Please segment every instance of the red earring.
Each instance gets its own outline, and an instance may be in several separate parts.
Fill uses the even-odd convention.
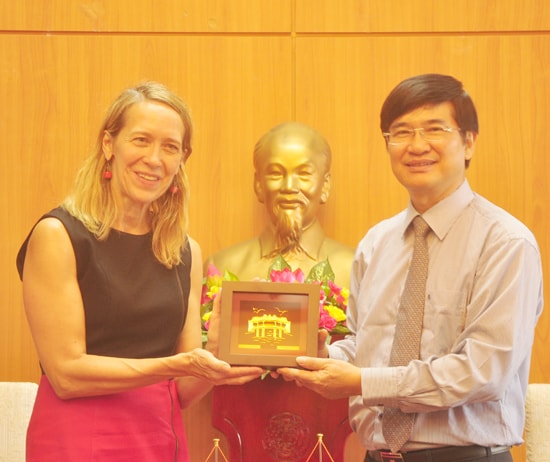
[[[178,193],[179,189],[177,185],[177,184],[174,183],[170,188],[170,191],[172,195],[174,195]]]
[[[109,180],[112,178],[112,172],[110,167],[110,161],[107,161],[104,167],[104,171],[103,171],[102,175],[104,179]]]

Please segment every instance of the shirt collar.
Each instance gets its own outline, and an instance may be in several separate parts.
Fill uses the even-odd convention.
[[[325,238],[325,234],[319,222],[316,220],[313,224],[303,231],[300,243],[302,249],[308,257],[314,260],[318,260],[319,258],[320,250]],[[259,235],[260,250],[261,258],[264,258],[272,252],[274,248],[274,231],[272,227],[268,227]]]
[[[428,224],[433,232],[440,240],[443,239],[453,224],[462,212],[474,198],[474,194],[466,178],[461,186],[455,190],[452,194],[442,200],[421,215]],[[410,201],[405,213],[403,233],[405,233],[414,217],[419,214]]]

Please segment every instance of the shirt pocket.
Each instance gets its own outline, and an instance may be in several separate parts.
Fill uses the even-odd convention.
[[[438,289],[436,290],[429,290],[426,296],[426,300],[424,314],[424,324],[421,349],[422,359],[425,359],[430,356],[446,354],[450,352],[458,337],[464,328],[466,313],[466,290],[454,290]]]

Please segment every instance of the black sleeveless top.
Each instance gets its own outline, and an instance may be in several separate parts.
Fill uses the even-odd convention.
[[[152,232],[145,235],[132,235],[112,229],[106,241],[100,241],[77,219],[59,206],[40,218],[55,217],[63,223],[70,237],[76,258],[77,274],[85,312],[87,353],[105,356],[135,358],[161,357],[173,354],[187,315],[187,307],[190,284],[191,252],[188,241],[183,254],[183,263],[169,270],[154,257],[152,249]],[[21,278],[30,233],[17,254],[17,267]]]

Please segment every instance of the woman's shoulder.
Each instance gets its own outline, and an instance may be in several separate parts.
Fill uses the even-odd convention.
[[[82,222],[75,217],[71,215],[68,211],[61,207],[57,207],[42,215],[37,221],[29,234],[29,236],[38,231],[41,232],[53,232],[65,229],[66,232],[71,235],[75,233],[82,233],[86,231],[86,229]]]
[[[18,253],[16,262],[20,277],[22,277],[24,264],[27,256],[31,252],[36,257],[52,260],[51,256],[54,255],[60,258],[66,255],[71,259],[72,246],[69,234],[63,222],[55,215],[45,214],[36,223],[22,245]]]
[[[74,245],[84,240],[88,240],[92,238],[91,234],[78,219],[74,217],[67,211],[61,207],[57,207],[42,215],[33,226],[20,248],[16,258],[16,265],[21,277],[24,263],[31,241],[35,249],[44,249],[48,248],[60,252],[65,249],[74,252]]]
[[[34,227],[30,235],[33,240],[44,239],[54,239],[58,237],[67,236],[68,233],[65,224],[57,217],[49,215],[46,215],[39,220]]]

